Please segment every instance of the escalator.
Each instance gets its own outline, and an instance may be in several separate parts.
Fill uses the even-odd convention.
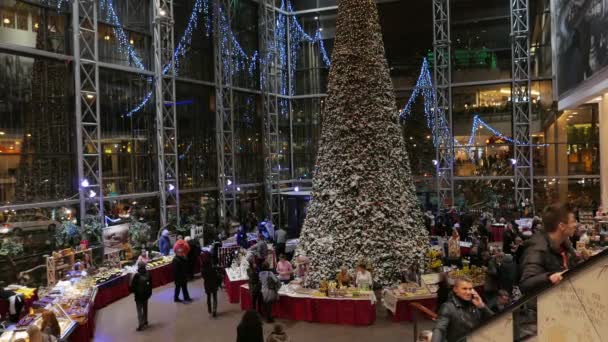
[[[522,341],[539,342],[608,342],[608,250],[605,250],[590,259],[564,274],[564,279],[557,285],[542,289],[535,293],[524,297],[490,319],[471,332],[462,342],[518,342]]]

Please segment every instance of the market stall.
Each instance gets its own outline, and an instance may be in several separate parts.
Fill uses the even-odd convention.
[[[240,271],[240,269],[226,268],[224,276],[224,286],[228,296],[229,302],[234,304],[239,303],[240,299],[240,289],[241,285],[246,284],[248,280],[247,274]]]
[[[414,283],[404,283],[394,288],[384,289],[382,293],[382,301],[383,305],[389,312],[394,322],[409,321],[414,321],[414,310],[410,304],[414,303],[418,303],[432,311],[437,311],[437,294],[439,279],[439,273],[436,273],[423,275],[420,284]]]
[[[293,287],[289,285],[283,285],[279,291],[279,301],[273,305],[273,316],[284,319],[296,320],[320,323],[364,326],[374,324],[376,317],[376,310],[375,306],[376,298],[373,291],[361,291],[354,289],[349,289],[328,296],[326,293],[316,290]],[[252,302],[247,284],[240,286],[241,304],[241,310],[252,310]]]

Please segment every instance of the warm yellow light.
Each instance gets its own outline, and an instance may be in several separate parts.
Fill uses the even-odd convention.
[[[28,137],[32,137],[32,134],[29,133],[25,135]]]
[[[39,28],[39,24],[37,23],[35,23],[34,26],[35,29],[38,29]]]
[[[93,99],[94,97],[95,96],[91,94],[87,94],[86,97],[89,99]]]
[[[3,20],[4,24],[10,24],[11,22],[9,18],[6,18]]]
[[[110,36],[109,35],[105,35],[104,38],[104,40],[109,41],[110,40]]]
[[[0,131],[0,135],[5,135],[5,132]]]
[[[128,42],[132,45],[134,44],[134,40],[132,39]]]

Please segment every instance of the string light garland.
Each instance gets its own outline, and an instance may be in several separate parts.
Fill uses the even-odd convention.
[[[100,11],[106,9],[106,16],[105,20],[113,26],[112,30],[118,42],[118,51],[122,53],[126,53],[135,65],[135,67],[141,70],[145,70],[146,68],[143,63],[142,59],[134,48],[123,28],[121,21],[116,12],[112,0],[104,0],[100,2]]]
[[[198,26],[199,22],[199,17],[201,13],[204,13],[205,8],[209,8],[208,0],[196,0],[191,13],[183,35],[179,39],[178,44],[174,51],[175,69],[176,76],[178,74],[179,68],[180,58],[185,56],[192,41],[192,37]],[[153,92],[149,91],[141,102],[123,116],[129,117],[143,109],[147,103],[152,99]],[[113,9],[112,0],[104,0],[102,3],[107,1],[108,13],[116,13]],[[124,32],[118,16],[115,16],[120,29],[114,33],[118,32],[117,38],[122,30],[124,35]],[[163,69],[163,75],[169,72],[170,64],[166,64]],[[133,49],[134,56],[137,56],[135,51]],[[131,51],[127,50],[130,56],[131,56]],[[120,46],[124,45],[121,41]],[[130,48],[132,46],[128,44]],[[143,69],[143,65],[140,69]]]
[[[438,115],[439,119],[439,123],[435,125],[434,105],[436,102],[436,94],[434,89],[427,59],[424,58],[419,76],[411,95],[406,104],[399,114],[401,122],[405,120],[411,115],[415,101],[418,96],[422,95],[424,100],[424,109],[427,125],[433,134],[433,143],[437,147],[436,132],[451,132],[448,126],[444,115]],[[492,134],[512,144],[527,145],[505,135],[484,121],[476,114],[474,117],[468,142],[466,146],[464,146],[454,138],[450,137],[454,142],[455,147],[461,149],[465,149],[469,155],[474,145],[474,139],[476,134],[479,129],[484,128],[488,129]],[[534,146],[547,146],[547,144],[531,145]]]

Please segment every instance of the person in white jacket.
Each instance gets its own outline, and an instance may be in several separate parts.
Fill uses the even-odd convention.
[[[366,265],[362,263],[360,263],[357,267],[356,275],[355,280],[356,287],[360,289],[370,289],[370,291],[373,287],[373,282],[371,273],[366,269]]]

